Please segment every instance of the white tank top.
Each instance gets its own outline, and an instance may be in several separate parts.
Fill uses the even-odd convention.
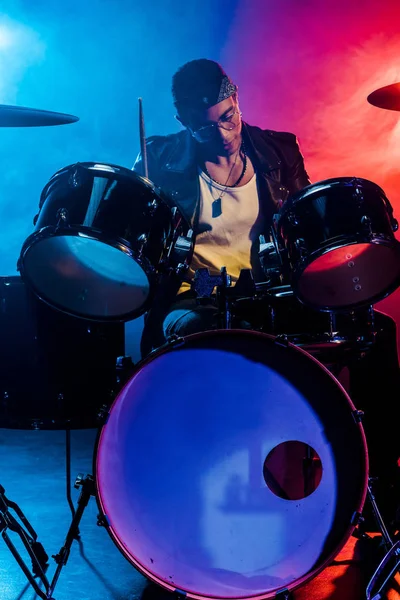
[[[243,186],[226,188],[215,182],[203,171],[199,171],[200,189],[200,210],[198,228],[199,232],[196,237],[194,253],[189,270],[186,277],[192,280],[197,269],[202,268],[208,268],[211,275],[219,275],[221,267],[225,267],[233,285],[239,277],[241,269],[251,269],[250,255],[252,244],[258,237],[260,220],[256,175],[254,174],[251,180]],[[190,289],[190,284],[184,283],[180,288],[179,293]]]

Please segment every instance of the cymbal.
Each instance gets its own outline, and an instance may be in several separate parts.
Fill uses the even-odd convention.
[[[396,111],[400,111],[400,83],[395,83],[378,89],[371,93],[367,98],[368,102],[376,107]]]
[[[0,105],[0,127],[26,127],[49,126],[59,125],[71,123],[78,121],[78,117],[72,115],[44,110],[40,110],[26,107],[7,105]]]

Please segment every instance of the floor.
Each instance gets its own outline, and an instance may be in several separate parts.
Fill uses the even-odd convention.
[[[64,430],[51,431],[45,430],[32,431],[4,429],[0,431],[0,459],[2,467],[0,483],[5,489],[7,498],[17,503],[35,530],[47,554],[51,556],[59,552],[64,543],[72,516],[66,497],[66,474],[65,469],[66,435]],[[97,505],[95,499],[91,498],[84,512],[80,526],[80,542],[74,541],[67,564],[62,570],[53,595],[56,600],[164,600],[172,597],[167,591],[151,584],[132,566],[116,547],[104,528],[97,526]],[[295,600],[360,600],[366,598],[366,586],[382,555],[380,536],[373,539],[360,540],[350,537],[342,550],[325,570],[292,594]],[[0,547],[0,578],[1,600],[32,600],[38,597],[32,589],[8,548],[2,540]],[[95,428],[71,431],[71,474],[74,481],[78,473],[91,474],[96,436]],[[15,533],[6,530],[28,565],[29,560]],[[47,575],[51,581],[56,565],[51,557]],[[400,588],[391,590],[388,599],[400,598]],[[75,503],[80,493],[72,487],[72,496]]]

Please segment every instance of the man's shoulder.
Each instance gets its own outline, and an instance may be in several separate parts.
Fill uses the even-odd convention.
[[[154,149],[162,148],[167,146],[171,147],[182,142],[186,136],[186,132],[187,131],[183,130],[178,132],[162,135],[157,135],[149,136],[146,140],[146,147]]]

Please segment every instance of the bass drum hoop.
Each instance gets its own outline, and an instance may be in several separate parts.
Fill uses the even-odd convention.
[[[357,525],[356,515],[361,515],[366,500],[368,487],[368,471],[369,465],[367,443],[362,425],[355,415],[356,410],[349,396],[342,386],[327,368],[310,354],[301,348],[289,342],[282,344],[279,337],[255,331],[232,329],[230,330],[216,330],[193,334],[170,343],[156,350],[136,365],[132,375],[119,392],[110,406],[108,413],[98,431],[94,447],[93,464],[96,503],[100,512],[99,517],[101,523],[116,546],[122,554],[135,569],[151,581],[170,592],[177,593],[193,600],[264,600],[275,599],[282,588],[260,594],[230,596],[209,594],[205,595],[190,590],[178,588],[156,574],[144,565],[139,559],[132,556],[129,551],[115,533],[105,512],[98,476],[98,456],[105,427],[114,409],[136,375],[142,371],[157,358],[166,354],[177,351],[189,344],[195,346],[199,342],[201,347],[214,337],[220,336],[225,337],[228,344],[230,339],[250,337],[257,342],[267,341],[281,350],[286,350],[299,357],[318,370],[323,377],[333,385],[342,396],[346,397],[349,409],[352,409],[354,421],[358,428],[362,450],[362,462],[360,480],[362,484],[358,490],[358,496],[354,503],[354,511],[339,542],[310,570],[282,589],[292,592],[312,580],[334,560],[350,538]],[[209,349],[214,346],[205,346]]]

